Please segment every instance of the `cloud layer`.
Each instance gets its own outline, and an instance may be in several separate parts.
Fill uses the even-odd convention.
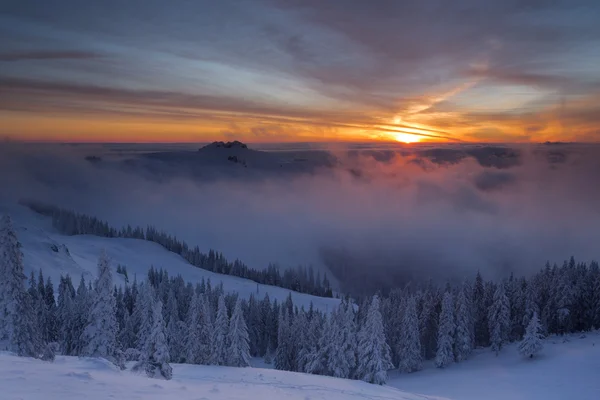
[[[503,276],[510,271],[523,275],[541,268],[546,261],[558,262],[572,255],[586,262],[598,256],[600,209],[600,186],[592,184],[600,171],[599,148],[594,146],[528,146],[512,149],[505,149],[458,145],[436,150],[397,148],[366,150],[330,149],[336,161],[314,169],[300,169],[291,175],[269,170],[269,165],[244,167],[226,164],[220,167],[238,172],[221,174],[218,179],[193,179],[183,163],[174,173],[161,163],[137,165],[133,168],[123,168],[124,159],[139,159],[137,147],[47,146],[26,146],[5,143],[0,150],[0,181],[3,201],[14,201],[20,197],[36,198],[108,219],[112,224],[154,224],[206,250],[211,247],[221,250],[230,258],[238,257],[253,266],[264,266],[269,262],[278,262],[285,266],[300,264],[326,265],[341,282],[345,289],[357,292],[384,289],[413,280],[465,279],[480,270],[487,276]],[[462,157],[451,156],[452,163],[438,155],[442,150],[462,153]],[[90,155],[101,155],[102,162],[92,163],[83,158]],[[297,158],[311,153],[276,153],[284,157]],[[506,154],[512,154],[520,161],[505,163]],[[481,158],[480,154],[495,154],[491,157]]]

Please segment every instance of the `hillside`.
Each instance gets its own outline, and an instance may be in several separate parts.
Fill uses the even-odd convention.
[[[126,265],[130,279],[137,275],[138,279],[145,279],[148,269],[152,266],[158,269],[165,268],[171,276],[180,275],[187,281],[194,283],[209,279],[214,286],[222,282],[226,292],[236,292],[247,299],[252,293],[259,298],[263,298],[267,292],[271,299],[284,300],[291,293],[295,305],[308,307],[312,301],[316,308],[324,311],[330,310],[340,302],[336,299],[325,298],[299,293],[273,286],[261,285],[246,279],[211,272],[193,266],[179,256],[154,243],[138,239],[106,238],[86,235],[70,236],[61,235],[52,228],[50,219],[36,214],[23,206],[11,205],[0,206],[0,213],[7,211],[12,215],[19,239],[23,246],[25,273],[42,269],[44,275],[51,277],[56,286],[61,274],[70,274],[77,283],[82,273],[88,280],[95,276],[97,260],[100,250],[105,249],[115,268],[117,264]],[[123,284],[125,278],[115,274],[115,278]]]
[[[133,399],[224,400],[248,399],[347,400],[372,399],[387,400],[428,400],[425,396],[409,394],[387,386],[371,385],[364,382],[256,368],[236,368],[173,364],[174,378],[170,381],[152,379],[127,371],[120,371],[103,360],[60,356],[52,363],[0,353],[0,384],[3,400],[37,400],[41,399],[56,400],[85,399],[89,400],[120,399]]]
[[[545,340],[543,352],[535,359],[523,359],[516,350],[517,344],[509,344],[497,357],[489,348],[477,350],[470,359],[462,363],[452,365],[442,370],[435,368],[430,362],[423,371],[410,374],[391,373],[388,384],[403,390],[435,396],[442,396],[458,400],[530,400],[534,399],[553,400],[562,400],[570,398],[580,400],[594,400],[600,397],[600,381],[597,376],[600,369],[600,330],[583,334],[575,334],[562,337],[552,336]]]

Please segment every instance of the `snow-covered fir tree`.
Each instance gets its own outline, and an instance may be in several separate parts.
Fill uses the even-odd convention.
[[[442,303],[442,307],[439,319],[439,325],[437,345],[437,350],[435,359],[435,363],[438,368],[442,368],[454,362],[454,354],[453,352],[454,338],[456,327],[454,315],[454,302],[452,294],[449,292],[445,292]]]
[[[537,313],[534,312],[533,316],[531,317],[528,325],[526,329],[525,335],[523,339],[519,344],[518,349],[519,353],[523,356],[532,358],[543,349],[543,336],[541,332],[541,328],[539,320]]]
[[[23,256],[19,242],[11,219],[8,215],[4,215],[0,221],[0,329],[0,340],[3,338],[7,339],[11,350],[22,356],[36,357],[40,356],[43,347],[38,314],[34,306],[43,307],[43,301],[34,305],[31,295],[25,288],[26,277],[24,273]]]
[[[166,334],[166,329],[162,313],[162,301],[156,300],[153,305],[152,324],[151,332],[145,337],[145,341],[141,355],[139,360],[134,367],[134,370],[144,371],[150,378],[162,378],[168,380],[172,379],[172,368],[169,363],[170,359]]]
[[[104,251],[102,251],[98,261],[98,276],[93,293],[92,307],[89,311],[88,322],[83,334],[85,346],[81,354],[92,357],[101,357],[107,359],[116,363],[117,337],[116,339],[118,328],[116,318],[116,300],[113,294],[113,284],[111,268],[108,257]]]
[[[487,346],[489,343],[488,317],[487,308],[485,302],[485,289],[483,279],[480,273],[478,271],[476,277],[473,287],[473,296],[472,294],[473,306],[474,332],[474,347],[483,346]]]
[[[505,293],[504,284],[500,282],[497,287],[493,297],[493,302],[489,310],[488,318],[491,346],[492,350],[497,354],[499,353],[508,338],[510,327],[510,307],[508,299]]]
[[[304,345],[300,350],[298,354],[298,359],[299,371],[309,373],[317,373],[322,368],[319,358],[318,360],[319,342],[322,334],[323,322],[319,314],[314,314],[311,319],[306,333],[306,337],[304,341]]]
[[[138,288],[137,300],[134,307],[131,322],[131,329],[133,330],[135,337],[135,342],[130,344],[134,346],[141,352],[146,341],[146,336],[151,333],[154,298],[155,295],[153,286],[148,282],[144,282],[139,285]]]
[[[468,358],[472,350],[473,339],[471,333],[471,324],[472,310],[470,309],[465,288],[464,287],[459,290],[456,302],[456,325],[454,349],[455,358],[457,362],[465,360]]]
[[[24,289],[24,283],[25,277],[23,267],[23,255],[21,251],[21,245],[19,242],[10,216],[5,214],[0,221],[0,340],[5,339],[11,341],[14,333],[14,329],[15,318],[17,314],[17,299],[19,295]]]
[[[244,319],[241,300],[238,299],[234,308],[229,325],[229,330],[227,338],[227,341],[229,348],[227,352],[227,365],[235,367],[246,367],[250,365],[250,355],[248,329]]]
[[[74,301],[75,290],[72,284],[70,276],[65,277],[61,276],[58,291],[57,319],[58,329],[58,341],[61,352],[66,355],[72,355],[77,341],[74,335],[75,315],[76,317]]]
[[[390,353],[390,348],[385,339],[382,317],[380,311],[379,297],[377,295],[372,298],[365,320],[360,329],[358,336],[356,378],[367,382],[377,384],[385,384],[387,380],[387,370],[393,368]]]
[[[210,360],[210,353],[206,353],[211,350],[206,348],[200,339],[202,332],[202,316],[204,305],[203,295],[195,293],[192,298],[188,311],[187,325],[184,350],[186,354],[184,358],[187,363],[196,364],[207,364]],[[176,327],[171,326],[171,329],[176,329]]]
[[[216,365],[226,365],[227,361],[227,348],[228,350],[227,336],[229,329],[229,321],[226,304],[225,303],[225,298],[222,293],[218,299],[217,312],[213,329],[211,348],[212,351],[211,356],[211,364]]]
[[[11,348],[20,356],[35,357],[37,358],[41,356],[44,347],[35,310],[33,307],[31,296],[24,289],[16,295],[16,314],[13,320],[13,327],[14,331],[11,340]]]
[[[291,317],[288,313],[288,308],[282,305],[280,308],[279,315],[277,341],[277,347],[275,352],[274,363],[276,369],[289,371],[293,370],[295,364],[294,360],[291,356],[293,353],[293,347],[290,320]]]
[[[401,334],[399,356],[399,369],[403,372],[413,372],[422,369],[422,356],[417,314],[415,298],[411,295],[405,302],[404,310],[401,327]]]
[[[327,374],[339,378],[348,378],[354,367],[354,354],[350,353],[353,347],[350,342],[348,352],[345,350],[347,338],[351,335],[353,336],[352,332],[349,332],[350,326],[346,321],[347,316],[342,303],[337,310],[330,315],[331,322],[329,344],[328,348],[329,350],[326,357],[327,365]]]

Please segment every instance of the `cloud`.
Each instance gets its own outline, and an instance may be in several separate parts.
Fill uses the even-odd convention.
[[[328,152],[299,150],[291,152],[250,153],[239,157],[260,157],[261,163],[249,162],[247,168],[226,162],[213,168],[202,167],[197,175],[191,168],[201,155],[196,149],[183,153],[171,153],[168,163],[158,156],[141,157],[139,152],[150,151],[141,146],[72,146],[24,145],[4,143],[0,147],[0,182],[3,201],[15,201],[20,197],[34,198],[99,216],[118,226],[128,223],[138,225],[154,224],[206,250],[211,247],[221,250],[230,258],[238,258],[257,268],[277,261],[283,266],[306,264],[329,268],[347,289],[357,292],[384,289],[412,280],[438,280],[471,278],[480,269],[486,277],[503,277],[510,271],[525,275],[541,268],[546,261],[559,262],[572,255],[583,261],[597,258],[600,188],[590,184],[600,172],[598,146],[563,145],[560,150],[569,156],[561,163],[550,163],[547,154],[556,150],[551,146],[522,146],[517,149],[521,161],[507,170],[481,163],[471,153],[474,147],[457,144],[452,147],[465,156],[452,163],[437,163],[417,151],[391,147],[369,150],[332,149]],[[101,156],[102,162],[89,163],[85,156]],[[281,169],[280,164],[284,159],[297,167]],[[137,162],[122,164],[126,158]]]
[[[97,53],[82,51],[47,51],[42,50],[38,51],[20,52],[4,53],[0,53],[0,62],[10,62],[34,60],[79,60],[92,59],[102,57],[102,55]]]

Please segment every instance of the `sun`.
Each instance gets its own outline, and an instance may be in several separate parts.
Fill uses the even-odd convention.
[[[415,143],[420,141],[420,137],[418,135],[407,133],[400,132],[398,133],[394,133],[393,137],[396,141],[406,143],[406,144]]]

